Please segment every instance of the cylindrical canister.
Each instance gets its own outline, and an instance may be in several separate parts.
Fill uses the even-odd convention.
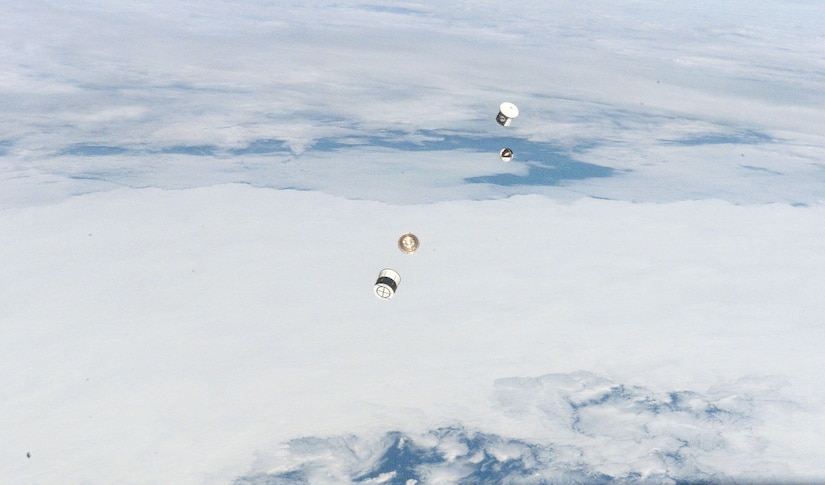
[[[519,110],[513,103],[505,102],[500,105],[500,109],[498,114],[496,120],[499,124],[506,127],[510,125],[512,120],[519,115]]]
[[[374,287],[374,292],[376,296],[382,299],[387,300],[393,297],[400,283],[400,276],[394,269],[385,268],[380,271]]]

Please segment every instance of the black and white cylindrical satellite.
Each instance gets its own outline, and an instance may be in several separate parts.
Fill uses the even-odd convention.
[[[512,159],[514,155],[512,150],[508,148],[504,148],[500,151],[499,156],[502,162],[510,162]]]
[[[506,127],[510,125],[512,120],[519,115],[519,110],[513,103],[505,102],[500,105],[500,109],[498,114],[496,117],[496,121],[501,125]]]
[[[400,276],[394,269],[385,268],[380,271],[374,287],[374,292],[377,297],[382,299],[387,300],[393,297],[400,283]]]

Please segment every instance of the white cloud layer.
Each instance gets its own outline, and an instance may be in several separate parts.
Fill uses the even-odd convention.
[[[667,392],[698,391],[697,405],[733,409],[755,425],[719,424],[726,447],[685,451],[695,462],[733,476],[747,476],[741,457],[758,450],[769,472],[804,478],[817,473],[825,428],[822,406],[822,324],[825,257],[823,207],[737,206],[712,200],[660,205],[591,200],[562,203],[538,196],[406,206],[339,199],[313,192],[275,191],[238,185],[179,191],[119,190],[77,197],[55,205],[2,211],[2,346],[4,435],[0,475],[32,482],[222,483],[251,471],[256,451],[262,460],[275,443],[298,437],[359,433],[365,439],[393,429],[415,434],[457,423],[469,429],[536,443],[578,446],[598,463],[618,463],[617,444],[641,432],[633,452],[637,458],[661,446],[657,428],[692,442],[717,434],[688,412],[648,415],[631,410],[645,395],[667,403]],[[609,377],[634,393],[625,400],[579,411],[582,426],[574,434],[565,403],[597,398],[609,381],[562,385],[543,379],[494,381],[503,378],[580,371]],[[379,270],[387,265],[400,271],[403,280],[392,302],[379,301],[370,290]],[[412,257],[395,248],[395,238],[412,227],[422,242]],[[745,392],[736,380],[753,375],[755,390]],[[614,430],[588,431],[602,421]],[[600,471],[620,475],[625,468]]]
[[[773,423],[787,421],[790,415],[801,419],[798,405],[781,397],[782,382],[776,379],[756,378],[741,379],[705,393],[686,391],[656,392],[637,386],[624,386],[585,372],[569,374],[554,374],[533,378],[511,378],[498,381],[495,395],[504,412],[523,426],[529,422],[530,438],[516,438],[454,426],[443,427],[419,434],[391,432],[379,437],[350,435],[293,439],[280,449],[260,456],[249,474],[235,481],[239,484],[306,483],[508,483],[519,484],[564,483],[704,483],[783,482],[793,476],[810,480],[820,479],[819,470],[810,467],[814,454],[809,443],[787,438]],[[506,431],[513,433],[512,422]]]
[[[615,480],[788,479],[820,481],[825,420],[822,359],[825,280],[825,97],[825,5],[815,0],[673,4],[644,0],[616,6],[593,1],[328,2],[185,0],[112,4],[103,0],[0,2],[0,329],[0,411],[4,417],[0,447],[0,480],[18,483],[215,483],[315,479],[323,475],[367,483],[521,477]],[[398,295],[386,304],[370,294],[375,277],[387,265],[403,275]],[[493,121],[500,102],[515,102],[522,115],[506,130]],[[414,257],[398,253],[394,240],[410,230],[423,242]],[[504,145],[516,153],[508,165],[496,157]],[[420,450],[401,461],[386,458],[401,449]]]
[[[730,2],[723,6],[662,6],[656,2],[637,2],[632,6],[605,6],[598,2],[521,2],[517,5],[487,2],[373,4],[310,2],[143,2],[139,5],[114,5],[93,1],[60,4],[40,0],[23,4],[9,2],[4,11],[0,85],[3,176],[12,183],[33,174],[61,175],[52,192],[41,188],[43,201],[89,190],[88,177],[72,178],[70,173],[96,161],[77,160],[76,155],[94,153],[105,168],[92,175],[96,180],[132,186],[156,185],[154,174],[168,185],[196,186],[221,182],[249,182],[279,188],[288,186],[319,189],[348,197],[390,199],[364,190],[384,182],[373,174],[410,162],[397,144],[390,153],[368,149],[374,140],[416,141],[426,129],[440,137],[458,133],[482,139],[503,133],[490,120],[498,103],[506,99],[522,106],[520,121],[507,131],[519,162],[519,143],[550,143],[583,162],[615,169],[624,175],[560,190],[535,187],[509,190],[504,194],[546,192],[555,197],[591,196],[650,201],[719,197],[738,203],[766,202],[811,203],[820,201],[825,172],[823,142],[825,74],[823,32],[811,19],[825,13],[817,2]],[[404,200],[417,202],[494,195],[477,186],[468,195],[461,178],[448,183],[457,195],[437,194],[441,174],[421,164],[416,172],[431,182],[403,190]],[[329,153],[316,145],[349,138],[362,147],[353,150],[337,147],[342,172],[367,174],[365,180],[338,177],[327,162]],[[266,168],[263,173],[236,173],[239,164]],[[457,161],[483,166],[479,159],[456,153]],[[150,175],[123,171],[154,164]],[[17,205],[16,196],[4,195],[3,205]],[[380,156],[387,167],[369,162]]]

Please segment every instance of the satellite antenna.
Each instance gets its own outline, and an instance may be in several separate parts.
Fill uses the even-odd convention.
[[[496,121],[501,125],[506,127],[510,125],[512,120],[519,116],[519,110],[513,103],[505,102],[500,105],[499,113],[496,117]]]

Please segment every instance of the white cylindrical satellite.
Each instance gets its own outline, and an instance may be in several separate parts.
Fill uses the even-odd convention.
[[[398,242],[398,246],[401,251],[408,254],[412,254],[418,249],[419,245],[419,241],[416,235],[411,233],[405,233],[399,238]]]
[[[512,120],[519,115],[519,110],[513,103],[505,102],[500,105],[500,109],[498,114],[496,120],[499,124],[506,127],[510,125]]]
[[[504,148],[500,151],[499,156],[502,162],[510,162],[512,159],[514,155],[512,150],[508,148]]]
[[[374,292],[376,296],[382,299],[387,300],[393,297],[400,283],[400,276],[394,269],[385,268],[380,271],[374,287]]]

